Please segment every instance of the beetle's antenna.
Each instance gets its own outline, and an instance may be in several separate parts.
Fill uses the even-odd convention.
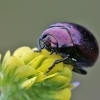
[[[41,52],[42,47],[41,49],[41,43],[40,43],[42,39],[42,38],[41,36],[38,40],[38,50],[35,50],[35,52]]]

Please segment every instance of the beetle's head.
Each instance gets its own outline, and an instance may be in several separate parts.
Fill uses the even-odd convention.
[[[48,34],[46,35],[45,35],[42,37],[44,49],[45,47],[48,51],[52,52],[56,52],[57,54],[58,43],[56,39],[53,35]]]

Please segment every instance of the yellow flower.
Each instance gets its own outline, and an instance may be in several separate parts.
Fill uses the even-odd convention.
[[[74,68],[70,65],[65,64],[61,63],[57,64],[50,70],[49,71],[49,67],[53,64],[55,60],[61,59],[61,56],[58,54],[54,54],[50,55],[50,54],[51,53],[44,49],[40,52],[35,52],[33,51],[38,49],[36,48],[34,48],[32,49],[28,47],[21,47],[16,50],[15,50],[13,54],[11,55],[10,51],[7,51],[5,55],[1,64],[1,69],[0,74],[1,72],[0,79],[0,88],[1,94],[0,98],[3,100],[25,100],[70,100],[71,94],[70,88],[71,88],[70,82],[72,78],[72,68]],[[0,57],[1,59],[1,54]]]

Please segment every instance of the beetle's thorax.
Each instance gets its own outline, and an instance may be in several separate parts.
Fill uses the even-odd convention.
[[[49,28],[44,31],[42,35],[42,37],[45,37],[45,35],[47,39],[44,41],[47,41],[51,40],[53,42],[56,40],[58,48],[62,48],[64,46],[65,47],[69,47],[73,46],[72,40],[70,38],[70,34],[65,30],[67,29],[63,29],[58,27],[53,27],[55,28]],[[51,34],[52,38],[50,36]],[[54,40],[54,38],[55,38],[55,39]],[[50,40],[48,40],[48,39],[49,39]],[[52,45],[53,45],[53,44],[52,43]]]

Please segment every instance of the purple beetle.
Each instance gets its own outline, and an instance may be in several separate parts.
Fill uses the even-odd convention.
[[[41,49],[46,48],[49,52],[50,50],[51,54],[55,52],[55,53],[59,53],[62,57],[62,59],[56,60],[55,61],[52,65],[51,67],[50,65],[49,72],[55,65],[56,64],[62,62],[66,64],[70,64],[73,65],[73,71],[82,74],[87,74],[87,72],[83,67],[93,66],[93,65],[96,61],[98,57],[99,53],[99,49],[98,44],[96,40],[96,39],[91,32],[82,26],[74,23],[65,22],[61,22],[59,23],[53,24],[48,27],[42,34],[42,35],[38,40],[38,52],[41,52]],[[41,45],[41,40],[43,43],[42,47]]]

